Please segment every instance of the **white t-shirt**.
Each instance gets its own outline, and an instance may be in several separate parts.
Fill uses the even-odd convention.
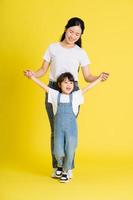
[[[84,103],[84,98],[82,94],[82,91],[80,90],[76,91],[75,90],[72,94],[72,108],[75,115],[79,114],[78,113],[78,109],[79,105]],[[58,91],[51,88],[49,88],[48,95],[48,102],[52,104],[53,108],[54,115],[56,114],[57,110],[57,101],[59,92]],[[69,103],[69,95],[63,94],[61,94],[60,98],[60,102],[63,103]]]
[[[84,49],[81,48],[77,45],[71,48],[66,48],[61,45],[60,42],[56,42],[51,44],[46,51],[43,57],[43,59],[50,63],[50,80],[55,81],[57,80],[58,76],[65,72],[70,72],[74,77],[75,81],[78,81],[78,70],[79,66],[83,67],[89,64],[90,64],[90,60],[87,55],[87,54]]]

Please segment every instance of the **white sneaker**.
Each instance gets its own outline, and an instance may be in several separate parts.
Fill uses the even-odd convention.
[[[70,180],[71,178],[72,180],[72,170],[68,170],[67,174]]]
[[[62,175],[62,168],[60,167],[56,168],[54,168],[54,170],[51,176],[53,178],[60,178]]]
[[[68,173],[64,172],[63,172],[61,177],[60,180],[61,183],[67,183],[69,180]]]

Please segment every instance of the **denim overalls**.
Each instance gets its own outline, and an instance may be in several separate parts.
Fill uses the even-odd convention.
[[[73,111],[72,106],[72,94],[69,95],[69,103],[61,103],[60,100],[61,93],[58,94],[57,105],[57,112],[55,116],[54,125],[54,154],[56,158],[58,163],[58,167],[63,167],[64,170],[67,171],[71,168],[75,151],[77,144],[77,128],[76,117]]]

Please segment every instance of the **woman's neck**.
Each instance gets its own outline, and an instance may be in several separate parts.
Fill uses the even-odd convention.
[[[66,48],[71,48],[75,46],[75,44],[70,44],[68,43],[64,40],[60,42],[61,45]]]

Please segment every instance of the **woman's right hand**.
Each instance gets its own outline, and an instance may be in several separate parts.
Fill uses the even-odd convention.
[[[32,71],[30,70],[26,70],[25,69],[24,74],[27,78],[30,78],[36,74]]]

